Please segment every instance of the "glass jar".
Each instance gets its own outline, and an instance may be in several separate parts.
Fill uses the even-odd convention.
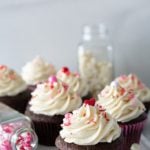
[[[32,128],[31,122],[29,118],[21,114],[9,107],[1,103],[0,104],[0,150],[35,150],[37,147],[38,143],[38,139],[36,134]]]
[[[114,56],[114,52],[109,40],[108,31],[104,24],[100,24],[98,25],[94,25],[88,26],[88,25],[83,28],[83,32],[82,41],[79,45],[78,48],[78,57],[79,71],[81,75],[81,76],[88,84],[90,91],[95,98],[97,98],[97,94],[107,85],[112,81],[114,75],[113,68],[114,63],[113,62]]]

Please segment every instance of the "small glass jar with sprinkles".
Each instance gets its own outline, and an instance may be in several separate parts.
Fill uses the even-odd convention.
[[[0,150],[35,150],[37,147],[38,143],[38,139],[36,134],[32,128],[32,126],[31,122],[29,118],[21,114],[7,106],[1,103],[0,104]]]

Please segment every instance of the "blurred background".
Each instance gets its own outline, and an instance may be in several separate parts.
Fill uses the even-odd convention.
[[[81,34],[83,25],[104,22],[110,30],[110,38],[113,44],[115,51],[115,64],[116,76],[125,73],[135,72],[145,83],[150,86],[150,29],[150,0],[128,0],[124,1],[118,0],[0,0],[0,64],[6,64],[11,67],[20,71],[23,65],[28,61],[32,60],[36,55],[40,55],[48,61],[54,64],[58,68],[64,65],[68,66],[77,71],[77,48],[78,44],[81,40]]]

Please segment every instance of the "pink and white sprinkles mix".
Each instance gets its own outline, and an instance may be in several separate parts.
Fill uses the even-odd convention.
[[[99,111],[99,115],[102,115],[108,123],[109,119],[110,120],[108,115],[107,115],[106,111],[102,106],[97,104],[95,105],[96,100],[93,98],[85,100],[83,106],[89,105],[94,107],[98,109]],[[72,113],[68,113],[66,114],[65,115],[65,116],[63,120],[63,124],[61,125],[62,127],[65,126],[70,126],[71,125],[71,121],[73,114]],[[95,118],[91,119],[86,123],[90,124],[88,123],[94,123],[95,124],[96,123],[94,119]],[[82,115],[85,116],[86,116],[86,114]]]
[[[9,123],[1,125],[0,126],[0,150],[12,150],[11,141],[11,137],[17,129],[22,127],[23,123],[18,122],[16,123]],[[32,150],[32,145],[31,145],[33,140],[32,137],[31,133],[30,132],[27,132],[23,133],[19,135],[17,140],[16,141],[15,146],[16,144],[16,149],[19,150]]]

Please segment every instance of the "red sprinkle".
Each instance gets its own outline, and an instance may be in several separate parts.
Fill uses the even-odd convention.
[[[50,85],[50,88],[53,89],[55,87],[52,85]]]
[[[84,104],[90,105],[93,106],[95,105],[95,99],[93,98],[90,99],[88,100],[89,99],[85,100],[84,99]]]
[[[62,69],[62,73],[63,72],[68,75],[70,74],[70,71],[68,67],[62,67],[61,71]]]
[[[122,96],[125,92],[125,89],[123,88],[122,89],[121,87],[120,92]]]
[[[109,122],[109,119],[106,113],[105,111],[104,116],[107,122],[108,120]]]

